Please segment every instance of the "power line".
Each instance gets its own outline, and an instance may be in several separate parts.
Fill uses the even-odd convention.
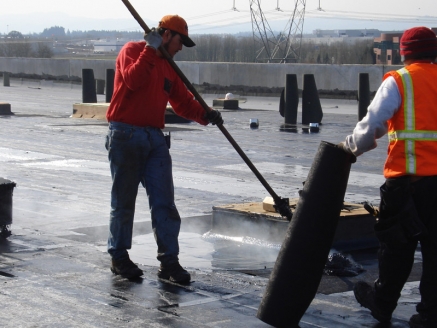
[[[300,54],[300,48],[302,36],[306,2],[305,0],[294,0],[294,10],[287,14],[287,22],[284,28],[279,34],[273,31],[266,15],[272,11],[265,12],[261,7],[261,0],[250,0],[250,4],[252,20],[252,28],[254,37],[258,42],[262,44],[262,48],[257,52],[257,60],[272,62],[279,62],[281,63],[298,61]],[[279,6],[279,0],[274,11],[282,16],[286,16],[284,12]]]
[[[437,16],[417,16],[394,14],[389,14],[349,11],[330,11],[325,9],[321,9],[319,0],[319,8],[312,10],[305,10],[305,17],[344,20],[359,20],[364,21],[395,22],[430,24],[437,24]],[[246,15],[251,12],[247,10],[236,9],[234,0],[232,9],[207,13],[187,18],[190,28],[190,32],[205,30],[211,30],[218,29],[234,25],[236,26],[246,24],[251,22],[250,15]],[[294,11],[281,8],[279,10],[279,1],[277,1],[277,5],[275,9],[264,11],[265,17],[271,21],[284,20],[289,19],[290,15]],[[136,31],[139,27],[122,29],[126,31]],[[204,19],[214,17],[216,19],[203,23]],[[228,22],[234,22],[231,24],[225,24]]]
[[[331,11],[314,9],[305,11],[306,17],[323,18],[330,19],[371,21],[390,22],[418,23],[425,24],[437,24],[437,17],[433,16],[418,16],[389,14],[384,14],[364,12],[344,11]],[[228,13],[233,13],[232,17],[220,18],[208,22],[209,27],[205,29],[217,29],[228,25],[223,23],[231,21],[238,20],[235,24],[240,25],[250,22],[250,18],[244,16],[250,11],[242,10],[235,11],[233,10],[227,10],[196,16],[189,19],[191,21],[201,20],[203,18],[218,16],[227,16]],[[273,9],[265,11],[264,13],[267,18],[272,21],[284,19],[284,20],[289,18],[291,10],[285,10],[281,8],[281,10]],[[200,22],[196,24],[190,24],[190,30],[193,31],[203,29],[206,27]],[[217,24],[219,26],[211,26]],[[204,26],[201,29],[200,26]]]
[[[210,13],[197,16],[195,16],[187,18],[188,21],[196,20],[197,19],[209,17],[219,15],[226,13],[234,12],[235,11],[231,9],[229,10],[222,11]]]
[[[370,13],[347,11],[326,11],[321,12],[317,10],[312,11],[307,11],[306,15],[311,17],[326,18],[332,18],[362,20],[368,21],[371,20],[389,22],[416,22],[437,23],[437,17],[433,16],[414,16],[410,15],[390,14]]]

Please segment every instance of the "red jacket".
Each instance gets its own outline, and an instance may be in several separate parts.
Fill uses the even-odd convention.
[[[121,50],[116,61],[116,69],[114,81],[114,89],[112,99],[106,115],[108,121],[120,122],[138,126],[149,126],[163,129],[165,125],[165,110],[169,101],[176,114],[206,126],[210,122],[204,118],[205,110],[197,101],[165,58],[158,56],[153,48],[145,47],[145,41],[142,42],[128,42]]]

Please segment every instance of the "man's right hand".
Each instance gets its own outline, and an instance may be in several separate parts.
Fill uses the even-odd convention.
[[[208,119],[211,124],[216,125],[222,125],[224,122],[220,112],[219,111],[214,109],[210,109],[210,111],[206,114],[206,118]]]
[[[146,34],[144,34],[144,38],[146,42],[146,47],[151,47],[155,49],[155,50],[158,49],[162,42],[162,38],[159,34],[155,29],[156,28],[152,28],[150,32]]]

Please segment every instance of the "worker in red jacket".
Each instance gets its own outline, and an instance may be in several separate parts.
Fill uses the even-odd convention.
[[[418,312],[409,319],[410,326],[414,328],[437,328],[437,66],[435,62],[437,57],[437,35],[428,27],[415,27],[404,32],[400,42],[400,53],[405,67],[387,73],[372,102],[369,106],[367,115],[357,124],[353,132],[341,145],[346,150],[357,156],[376,147],[376,140],[387,133],[389,141],[388,153],[384,168],[385,183],[380,188],[381,198],[379,218],[375,226],[375,233],[380,242],[379,257],[379,276],[372,287],[364,282],[358,282],[354,288],[355,297],[360,304],[370,310],[373,317],[382,322],[389,322],[395,309],[403,287],[409,276],[414,262],[415,252],[419,241],[423,264],[423,269],[420,285],[421,301],[416,308]]]
[[[106,116],[109,123],[109,129],[106,139],[106,144],[113,182],[111,194],[111,206],[108,245],[108,251],[112,259],[111,272],[127,278],[136,278],[144,273],[130,260],[128,252],[131,246],[136,197],[140,183],[146,189],[151,215],[152,226],[158,249],[157,259],[161,262],[157,277],[181,283],[190,281],[190,275],[179,263],[178,256],[179,252],[178,237],[180,229],[181,219],[174,202],[174,190],[172,172],[172,163],[168,144],[162,131],[165,124],[165,112],[168,102],[178,115],[206,126],[210,123],[220,125],[224,123],[219,111],[211,109],[206,111],[187,88],[159,49],[161,45],[172,58],[184,46],[192,48],[195,44],[188,35],[188,27],[184,19],[177,15],[167,15],[162,18],[158,27],[147,34],[143,42],[128,42],[121,50],[117,58],[113,96]]]

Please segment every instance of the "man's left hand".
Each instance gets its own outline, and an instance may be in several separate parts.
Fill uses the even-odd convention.
[[[152,28],[150,32],[146,34],[144,34],[144,38],[146,42],[146,46],[154,48],[155,50],[158,49],[162,42],[162,38],[156,30],[155,28]]]

